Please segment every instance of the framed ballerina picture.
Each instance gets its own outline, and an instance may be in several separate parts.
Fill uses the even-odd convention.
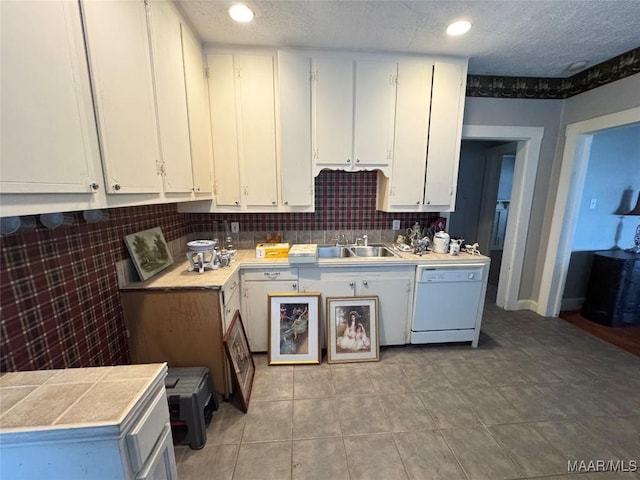
[[[333,297],[326,299],[327,306],[326,313],[328,363],[354,362],[365,361],[379,361],[378,297]]]
[[[268,293],[268,309],[269,313],[268,324],[268,357],[270,365],[285,364],[319,364],[321,360],[319,310],[320,293]]]

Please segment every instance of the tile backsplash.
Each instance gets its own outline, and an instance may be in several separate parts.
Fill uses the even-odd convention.
[[[178,214],[175,204],[169,204],[111,209],[107,220],[90,224],[85,222],[81,212],[70,212],[74,223],[50,230],[38,224],[33,231],[0,237],[0,371],[10,371],[122,364],[129,362],[127,342],[118,289],[116,262],[130,258],[123,239],[128,234],[159,226],[169,242],[191,237],[199,231],[224,236],[224,221],[240,223],[240,233],[233,240],[242,247],[252,248],[254,242],[263,241],[268,232],[281,232],[283,241],[328,243],[338,231],[353,236],[368,234],[371,242],[390,241],[395,233],[389,230],[392,219],[401,219],[403,229],[418,221],[425,227],[438,217],[431,214],[389,214],[375,210],[376,172],[353,173],[325,171],[316,178],[316,209],[315,213],[271,214]]]

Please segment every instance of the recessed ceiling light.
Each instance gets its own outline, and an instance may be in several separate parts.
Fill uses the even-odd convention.
[[[243,4],[234,4],[229,8],[228,12],[231,18],[236,21],[242,23],[246,23],[251,21],[254,16],[254,12],[250,8]]]
[[[451,24],[447,28],[446,33],[450,36],[457,36],[462,35],[469,31],[472,26],[470,22],[465,20],[460,20],[462,21],[457,21]]]

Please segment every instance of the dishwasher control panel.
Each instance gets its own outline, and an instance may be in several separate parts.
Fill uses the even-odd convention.
[[[482,267],[472,268],[442,267],[419,267],[418,282],[459,282],[482,281]]]

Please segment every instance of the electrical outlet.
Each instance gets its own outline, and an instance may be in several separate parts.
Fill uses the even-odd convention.
[[[393,220],[392,223],[392,230],[400,230],[400,220]]]
[[[595,209],[597,204],[597,199],[591,199],[589,207],[591,209]]]
[[[239,222],[231,222],[231,232],[234,233],[239,233]]]

